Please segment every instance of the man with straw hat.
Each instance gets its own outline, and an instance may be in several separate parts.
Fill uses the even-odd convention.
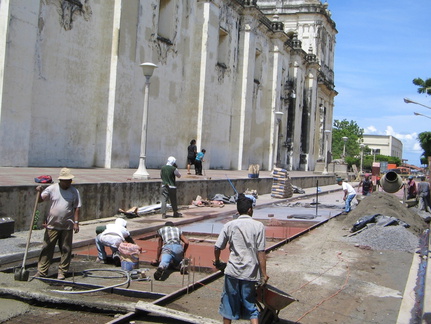
[[[46,277],[51,264],[56,244],[58,243],[61,255],[58,271],[57,279],[64,280],[70,265],[72,253],[72,245],[73,233],[79,233],[79,212],[81,205],[81,201],[79,191],[71,185],[74,177],[68,168],[62,168],[58,178],[60,182],[46,187],[39,186],[35,189],[40,192],[39,202],[50,200],[51,206],[48,214],[43,221],[43,225],[45,229],[43,245],[41,253],[39,257],[37,277]]]

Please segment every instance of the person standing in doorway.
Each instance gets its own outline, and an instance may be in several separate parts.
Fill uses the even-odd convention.
[[[237,219],[231,221],[225,224],[215,244],[214,255],[215,255],[214,266],[218,269],[224,271],[225,277],[224,285],[219,312],[223,317],[223,323],[231,323],[232,320],[247,319],[253,324],[258,324],[259,312],[256,303],[256,286],[258,282],[265,284],[269,278],[266,272],[265,231],[265,226],[260,222],[252,219],[253,212],[252,201],[243,194],[239,194],[237,202],[237,210],[240,215]],[[228,265],[220,260],[221,250],[226,248],[228,242],[230,253]]]
[[[167,161],[166,165],[164,165],[161,169],[160,175],[162,180],[161,199],[161,208],[162,218],[166,218],[167,202],[169,200],[171,204],[174,213],[172,217],[180,217],[183,215],[178,212],[177,199],[177,195],[176,178],[180,178],[181,175],[177,168],[176,161],[175,157],[170,156]]]
[[[342,186],[342,187],[344,194],[343,199],[345,202],[345,208],[343,213],[341,213],[345,215],[351,211],[351,203],[353,199],[354,199],[356,195],[356,191],[355,190],[349,183],[345,182],[340,178],[337,178],[337,181],[338,185]]]
[[[188,145],[188,150],[187,161],[188,159],[187,168],[187,174],[191,175],[190,167],[191,169],[191,165],[194,165],[197,154],[197,150],[196,141],[195,139],[192,139],[189,146]]]
[[[73,233],[79,233],[79,213],[81,206],[81,200],[79,192],[76,188],[71,185],[74,177],[68,168],[62,168],[58,177],[59,183],[53,184],[45,188],[39,186],[35,189],[40,192],[39,202],[50,200],[51,206],[48,214],[44,220],[43,225],[45,231],[42,248],[38,263],[38,271],[35,277],[46,277],[53,258],[55,247],[58,243],[61,255],[58,271],[57,279],[64,280],[70,265],[72,253],[72,245]]]
[[[198,153],[195,160],[195,167],[196,175],[202,175],[202,162],[206,161],[203,159],[206,152],[206,150],[204,149],[202,149],[201,152]]]

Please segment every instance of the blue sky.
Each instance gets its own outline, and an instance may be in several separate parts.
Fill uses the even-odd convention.
[[[431,117],[431,110],[415,104],[407,104],[402,100],[405,97],[431,107],[431,96],[417,93],[417,87],[411,83],[413,79],[419,77],[423,79],[431,78],[431,0],[371,0],[365,1],[343,0],[328,0],[328,7],[336,24],[337,31],[335,53],[335,89],[339,94],[335,97],[334,120],[354,120],[363,129],[365,134],[392,135],[403,142],[403,159],[409,159],[407,163],[420,166],[420,158],[422,151],[416,136],[423,131],[431,131],[431,119],[421,116],[415,116],[414,111]]]

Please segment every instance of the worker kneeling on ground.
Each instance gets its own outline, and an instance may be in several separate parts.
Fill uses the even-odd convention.
[[[179,228],[175,226],[173,222],[167,221],[164,226],[159,229],[157,233],[159,237],[158,242],[157,255],[156,260],[151,263],[159,266],[154,274],[154,278],[157,280],[161,280],[165,271],[171,266],[176,269],[179,269],[182,274],[185,274],[186,270],[186,266],[183,262],[183,259],[189,245],[188,239],[184,236]]]
[[[107,263],[107,255],[105,249],[105,245],[111,248],[112,254],[112,258],[116,266],[121,266],[121,261],[118,249],[122,242],[134,243],[133,239],[131,238],[130,234],[126,228],[127,224],[126,220],[121,218],[117,218],[114,224],[108,224],[105,229],[101,233],[97,235],[95,240],[98,253],[98,257],[96,261],[99,262]]]

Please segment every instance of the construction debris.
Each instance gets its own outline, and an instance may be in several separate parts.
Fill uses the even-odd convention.
[[[223,200],[214,200],[204,199],[199,195],[198,195],[195,200],[193,200],[191,204],[198,207],[224,207],[224,203]]]
[[[412,232],[417,236],[422,235],[423,231],[430,227],[429,226],[422,217],[417,214],[412,208],[408,208],[404,205],[402,203],[398,197],[392,194],[384,192],[373,192],[370,196],[366,196],[346,217],[344,221],[348,224],[354,224],[361,218],[368,215],[375,215],[377,214],[392,217],[410,225],[407,230]]]
[[[370,225],[385,226],[401,225],[407,228],[411,226],[407,224],[407,223],[398,219],[394,217],[381,215],[382,214],[375,214],[373,215],[365,216],[359,219],[353,226],[351,230],[351,232],[356,232]]]
[[[383,250],[391,250],[413,252],[417,249],[420,235],[426,230],[428,226],[424,219],[401,202],[398,197],[392,194],[383,192],[374,192],[369,196],[365,196],[361,203],[346,216],[345,222],[349,222],[354,225],[351,229],[352,234],[346,236],[345,239],[349,242],[362,249]]]
[[[289,178],[287,170],[278,168],[275,168],[273,172],[272,171],[273,177],[273,183],[271,193],[271,197],[276,198],[289,198],[293,196],[293,190],[290,177]]]
[[[129,210],[118,209],[118,212],[123,214],[127,217],[129,218],[138,217],[146,214],[150,214],[155,212],[162,208],[160,203],[157,204],[155,204],[147,206],[137,207],[135,206],[128,209]],[[167,208],[171,208],[171,204],[167,204]]]

